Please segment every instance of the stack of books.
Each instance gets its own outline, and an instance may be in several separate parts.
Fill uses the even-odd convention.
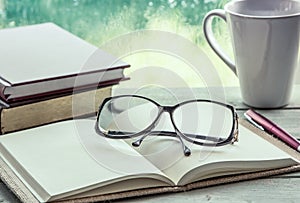
[[[98,106],[104,98],[110,96],[113,85],[117,84],[121,81],[126,79],[123,72],[129,65],[124,62],[92,45],[52,23],[41,24],[0,30],[0,101],[1,105],[0,110],[0,133],[3,134],[72,118],[82,116],[95,114]]]

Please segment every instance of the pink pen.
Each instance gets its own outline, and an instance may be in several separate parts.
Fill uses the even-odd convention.
[[[272,134],[294,149],[300,152],[300,142],[295,138],[277,125],[273,122],[251,109],[249,109],[249,110],[244,113],[246,114],[244,114],[248,121],[255,125],[255,126]]]

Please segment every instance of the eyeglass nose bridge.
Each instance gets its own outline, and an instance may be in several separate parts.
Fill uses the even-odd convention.
[[[170,121],[172,124],[176,134],[182,146],[183,151],[185,156],[189,156],[191,154],[191,150],[185,145],[182,138],[181,139],[181,134],[176,126],[172,117],[172,114],[175,108],[173,107],[175,106],[159,106],[160,111],[159,112],[158,118],[157,118],[153,127],[160,121],[161,117],[164,112],[168,113],[170,117]]]
[[[170,120],[173,126],[175,131],[177,132],[177,129],[174,123],[172,118],[172,114],[174,110],[174,107],[172,106],[159,106],[159,111],[157,119],[155,120],[153,124],[155,125],[153,127],[157,125],[160,121],[161,118],[164,113],[168,113],[169,115]]]
[[[171,115],[174,110],[174,107],[172,106],[161,106],[163,112],[167,112]]]
[[[173,122],[172,121],[172,115],[174,108],[173,106],[159,106],[159,110],[157,118],[154,122],[152,128],[156,127],[156,126],[160,121],[161,118],[164,113],[168,113],[169,115],[173,126],[175,127]]]

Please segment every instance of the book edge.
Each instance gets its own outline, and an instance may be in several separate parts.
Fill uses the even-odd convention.
[[[28,202],[37,203],[39,202],[35,197],[25,185],[14,173],[5,162],[2,158],[1,156],[0,159],[0,177],[3,182],[17,197],[17,198],[23,202]]]

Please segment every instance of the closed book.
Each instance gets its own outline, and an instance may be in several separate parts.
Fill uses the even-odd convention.
[[[0,134],[5,134],[17,131],[35,127],[47,124],[70,119],[81,117],[86,117],[95,115],[97,111],[99,106],[105,98],[111,96],[112,86],[108,86],[102,88],[81,92],[41,101],[25,104],[17,106],[8,106],[4,103],[0,104]]]
[[[120,80],[124,79],[123,69],[130,66],[116,57],[96,47],[52,23],[45,23],[43,24],[33,25],[21,27],[5,29],[0,30],[0,96],[3,101],[11,106],[20,104],[31,103],[38,100],[72,94],[75,88],[78,91],[84,91],[91,88],[117,84]]]

